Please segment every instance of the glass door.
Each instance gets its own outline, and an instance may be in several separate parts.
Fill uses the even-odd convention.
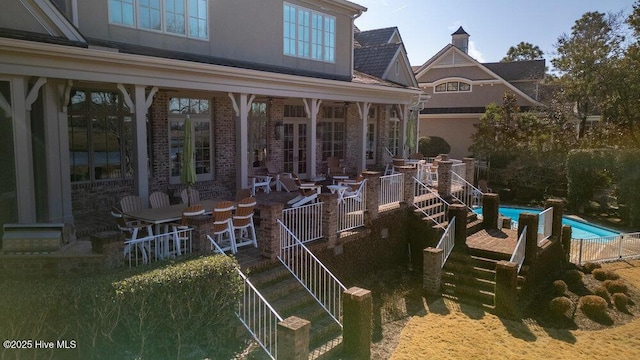
[[[366,145],[366,164],[375,164],[376,156],[376,124],[371,122],[367,124]]]
[[[17,194],[14,150],[13,127],[12,110],[11,83],[7,81],[0,81],[0,152],[3,156],[0,156],[0,187],[0,237],[2,234],[2,225],[9,223],[14,223],[18,222]]]
[[[284,122],[284,172],[294,173],[303,179],[307,177],[307,153],[308,131],[308,126],[306,123],[296,122]]]

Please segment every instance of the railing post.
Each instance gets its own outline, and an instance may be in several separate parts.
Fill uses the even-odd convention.
[[[373,221],[378,218],[379,213],[378,208],[379,210],[380,183],[380,179],[381,173],[374,171],[363,171],[362,174],[366,181],[366,202],[365,223],[369,224]]]
[[[433,296],[440,294],[442,267],[443,249],[438,249],[430,247],[423,250],[423,287],[426,293]]]
[[[361,359],[370,359],[370,347],[372,335],[372,296],[371,291],[357,287],[353,287],[343,292],[343,351],[346,358]]]
[[[467,249],[466,241],[466,237],[467,215],[468,209],[466,205],[460,204],[451,204],[448,209],[448,219],[450,223],[455,217],[455,248],[465,250]]]
[[[496,229],[498,220],[499,212],[499,204],[500,202],[498,194],[487,193],[483,195],[482,201],[483,205],[483,227],[486,229]]]
[[[327,241],[328,248],[332,248],[336,245],[338,237],[337,233],[338,221],[338,217],[337,194],[320,194],[318,197],[319,201],[323,203],[322,218],[323,235]]]
[[[562,246],[565,253],[565,261],[570,263],[571,245],[572,234],[572,230],[571,226],[567,225],[563,225],[562,228],[562,236],[561,234],[562,242]]]
[[[444,199],[449,202],[451,197],[451,188],[452,180],[451,171],[453,162],[448,160],[439,161],[437,170],[438,174],[438,180],[437,189],[440,196]]]
[[[562,227],[562,221],[564,205],[563,201],[559,199],[546,199],[544,207],[546,209],[550,207],[553,208],[552,227],[552,232],[551,236],[557,239],[561,239]]]
[[[278,323],[277,333],[277,354],[276,358],[280,360],[284,359],[289,360],[306,360],[309,356],[309,344],[311,323],[307,320],[292,316]]]
[[[471,184],[473,185],[474,183],[475,167],[474,169],[475,163],[475,162],[474,158],[463,158],[462,160],[465,165],[465,180]]]
[[[509,317],[514,315],[517,307],[517,274],[518,264],[510,261],[502,260],[497,263],[496,268],[495,297],[495,307],[498,314]]]
[[[415,186],[413,178],[417,176],[417,168],[410,166],[396,166],[395,168],[396,172],[402,173],[404,177],[404,188],[403,193],[404,193],[402,201],[409,206],[413,205],[414,201],[414,186]]]
[[[519,214],[518,227],[518,234],[519,236],[526,225],[527,229],[526,238],[525,254],[524,265],[531,265],[535,264],[537,260],[538,246],[538,222],[539,218],[538,214],[526,213],[527,212]]]
[[[274,260],[276,259],[280,252],[280,227],[277,221],[282,219],[282,212],[284,208],[284,204],[280,203],[264,205],[257,204],[257,208],[259,209],[260,221],[257,231],[258,246],[262,256]]]

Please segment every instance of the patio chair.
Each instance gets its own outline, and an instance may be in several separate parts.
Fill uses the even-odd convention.
[[[278,168],[275,162],[271,161],[266,161],[267,174],[272,177],[271,186],[276,186],[276,191],[281,191],[281,187],[280,178],[284,175]]]
[[[271,189],[271,182],[273,177],[269,175],[256,175],[254,172],[253,166],[249,166],[248,172],[249,178],[249,184],[251,192],[251,196],[255,196],[256,190],[260,189],[264,191],[265,193],[269,193]]]
[[[345,201],[349,199],[352,199],[356,201],[361,202],[363,201],[363,196],[364,188],[366,183],[366,179],[362,179],[359,183],[355,183],[349,184],[352,186],[352,190],[348,190],[344,192],[343,197],[343,201]]]
[[[327,157],[327,171],[328,175],[332,176],[339,175],[344,175],[346,172],[346,167],[342,165],[342,162],[340,158],[333,156],[329,157]]]
[[[307,203],[314,202],[320,192],[321,187],[312,183],[302,183],[296,174],[292,174],[291,177],[285,177],[281,178],[282,187],[289,192],[293,192],[297,191],[298,195],[294,198],[286,202],[293,207],[297,207],[303,205]]]
[[[253,244],[254,247],[257,247],[257,241],[255,228],[253,220],[254,212],[256,204],[256,198],[250,197],[242,200],[238,203],[234,214],[232,220],[234,246],[236,250],[240,247]]]
[[[190,189],[186,188],[181,191],[181,195],[182,203],[185,204],[194,204],[200,202],[200,198],[199,191],[196,189]]]
[[[152,208],[160,208],[170,206],[170,200],[169,195],[161,191],[157,191],[152,193],[149,197],[150,204]]]
[[[188,218],[194,216],[201,215],[206,211],[202,205],[195,205],[185,209],[182,214],[181,222],[178,224],[173,224],[173,249],[168,249],[170,254],[179,256],[186,252],[188,244],[189,253],[192,252],[192,241],[191,234],[189,230]]]
[[[125,235],[123,257],[129,257],[130,265],[133,256],[137,264],[139,257],[141,257],[143,263],[147,263],[150,261],[151,249],[151,242],[146,238],[153,235],[152,227],[151,224],[145,224],[135,221],[127,221],[122,211],[112,206],[111,215],[115,219],[118,229]],[[133,250],[136,254],[131,254]]]
[[[132,212],[143,209],[143,204],[142,199],[138,196],[133,195],[129,195],[124,197],[120,200],[120,205],[122,212],[127,213]]]
[[[479,180],[478,181],[478,189],[483,193],[492,193],[492,189],[490,188],[488,188],[488,184],[486,180],[485,179],[481,179]]]
[[[223,201],[218,203],[214,209],[212,215],[214,222],[211,229],[212,234],[207,235],[211,243],[211,249],[215,251],[218,248],[223,251],[230,251],[235,254],[237,250],[235,246],[234,234],[232,222],[232,213],[234,206],[231,201]]]

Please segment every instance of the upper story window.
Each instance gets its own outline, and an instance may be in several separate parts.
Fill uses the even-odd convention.
[[[439,84],[435,86],[435,93],[442,92],[471,92],[471,84],[465,82],[459,81],[450,81],[448,82],[444,82]]]
[[[208,19],[207,0],[109,0],[109,23],[114,24],[125,25],[141,29],[185,36],[198,39],[208,39]]]
[[[291,4],[285,3],[283,10],[283,18],[284,22],[283,35],[283,53],[286,55],[328,62],[335,62],[335,45],[336,31],[335,27],[336,21],[335,17],[331,16]]]
[[[306,117],[306,113],[305,109],[303,105],[292,105],[286,104],[284,107],[284,117],[299,118],[304,118]]]

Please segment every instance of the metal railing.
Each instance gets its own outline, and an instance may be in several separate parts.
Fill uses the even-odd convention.
[[[338,201],[337,208],[337,233],[365,226],[364,225],[364,213],[366,209],[366,186],[362,186],[359,194],[350,196],[345,196],[342,200]]]
[[[538,230],[538,246],[545,240],[551,237],[552,232],[553,218],[553,209],[554,208],[550,207],[545,210],[539,213]]]
[[[581,265],[586,262],[598,262],[640,257],[640,231],[633,233],[628,233],[612,236],[590,239],[572,239],[571,243],[570,256],[571,262]]]
[[[235,268],[243,281],[243,291],[238,303],[236,314],[237,317],[271,359],[276,359],[277,355],[277,324],[284,320],[261,294],[239,268]],[[214,245],[214,252],[225,255],[224,251],[220,247],[208,234],[207,239]]]
[[[404,183],[404,174],[400,173],[391,175],[381,176],[380,179],[379,204],[379,207],[386,205],[402,202],[403,201]]]
[[[130,267],[153,262],[159,261],[189,253],[192,251],[192,228],[188,228],[140,238],[132,240],[128,240],[124,242],[124,251],[123,256],[128,262]]]
[[[466,164],[461,162],[456,162],[452,164],[451,168],[451,172],[458,175],[460,178],[465,179],[466,175]],[[454,161],[456,160],[451,160]],[[453,183],[453,178],[452,181]]]
[[[422,182],[414,177],[414,189],[413,204],[415,208],[422,212],[425,216],[438,225],[442,224],[446,219],[449,203],[440,197],[438,193],[434,191]]]
[[[511,257],[510,262],[518,263],[517,272],[519,273],[525,258],[526,240],[527,227],[525,226],[518,238],[517,244]]]
[[[278,221],[280,228],[280,254],[278,258],[283,264],[342,328],[342,293],[347,289],[311,252],[279,219]]]
[[[451,195],[459,201],[467,206],[468,209],[472,211],[477,208],[482,207],[483,192],[465,180],[465,178],[461,176],[457,173],[452,170],[451,175]]]
[[[437,249],[442,249],[443,253],[441,267],[442,268],[445,264],[455,245],[455,217],[449,223],[436,248]]]
[[[286,227],[292,231],[299,240],[304,243],[318,239],[323,238],[322,213],[323,203],[321,202],[305,205],[299,207],[284,209],[282,213],[282,220]]]

